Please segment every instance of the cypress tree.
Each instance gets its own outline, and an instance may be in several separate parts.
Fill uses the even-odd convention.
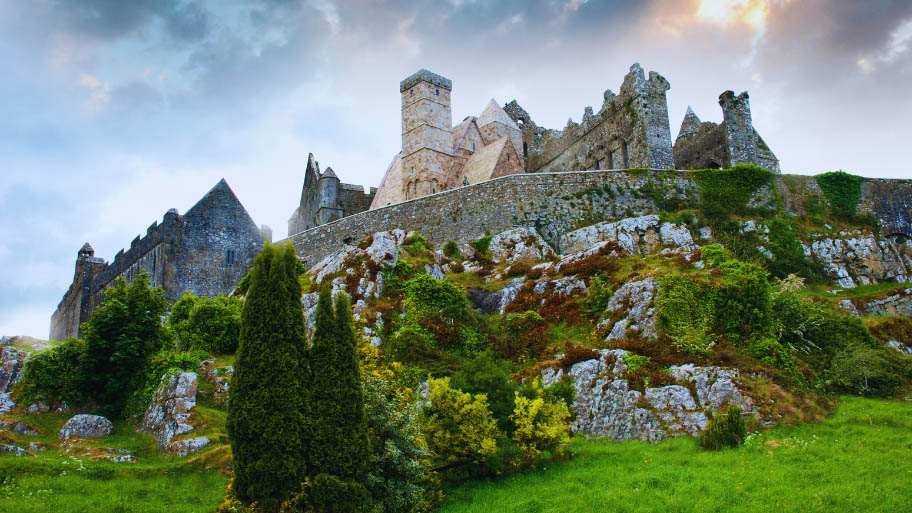
[[[230,385],[231,394],[228,410],[227,427],[232,448],[234,477],[233,492],[236,498],[247,505],[256,501],[263,510],[272,511],[299,489],[307,474],[306,392],[309,373],[303,313],[300,301],[301,289],[294,271],[296,258],[290,243],[280,247],[267,242],[250,271],[249,287],[240,320],[239,341],[234,373]]]
[[[311,365],[314,372],[310,393],[312,413],[312,436],[309,454],[310,470],[314,487],[313,496],[319,506],[328,511],[348,511],[356,509],[368,494],[362,484],[368,469],[370,454],[367,423],[357,352],[357,339],[354,332],[351,308],[347,294],[337,295],[334,314],[329,290],[325,289],[321,292],[317,308],[315,330],[311,352]]]

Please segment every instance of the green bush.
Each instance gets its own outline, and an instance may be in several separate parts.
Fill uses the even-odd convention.
[[[483,255],[487,255],[491,241],[494,236],[487,235],[469,243],[477,252]]]
[[[736,341],[755,333],[766,333],[772,325],[771,310],[771,291],[768,279],[768,273],[760,266],[734,259],[729,251],[715,244],[704,246],[701,251],[703,258],[708,262],[723,271],[724,285],[715,298],[715,314],[718,328]]]
[[[353,513],[361,510],[368,498],[368,492],[362,484],[353,479],[342,479],[334,475],[322,473],[316,475],[312,480],[311,496],[318,512],[325,513]]]
[[[907,371],[903,377],[899,374],[895,359],[906,359],[908,364],[908,356],[903,355],[884,345],[872,346],[860,343],[852,343],[835,355],[832,361],[832,366],[828,374],[830,384],[834,391],[866,396],[878,396],[885,397],[891,395],[901,383],[904,377],[907,381],[912,378]]]
[[[487,458],[497,451],[497,441],[502,435],[488,405],[487,398],[484,394],[473,395],[451,387],[449,378],[430,379],[428,385],[430,389],[429,402],[422,415],[422,430],[425,434],[433,464],[439,468],[447,467],[454,468],[463,466],[468,468],[463,472],[473,475],[483,471]]]
[[[448,240],[444,245],[442,249],[444,254],[445,255],[450,258],[456,258],[460,256],[460,250],[458,244],[453,240]]]
[[[80,365],[81,381],[86,392],[97,401],[107,415],[121,415],[137,375],[142,375],[148,358],[159,351],[169,339],[161,320],[168,308],[168,302],[161,287],[150,288],[148,275],[143,271],[128,286],[124,278],[119,278],[114,285],[106,290],[104,304],[95,309],[90,320],[83,327],[86,343],[85,352]]]
[[[197,349],[216,354],[232,354],[236,351],[242,301],[235,297],[220,296],[213,298],[196,296],[188,291],[173,305],[169,323],[181,342],[181,347],[189,349]]]
[[[790,274],[794,274],[810,280],[819,281],[822,274],[818,264],[813,263],[806,258],[802,245],[797,237],[795,223],[784,218],[778,217],[769,222],[769,241],[768,248],[772,255],[767,265],[771,275],[778,278],[784,278]]]
[[[831,211],[835,216],[845,220],[851,220],[855,217],[857,206],[861,196],[861,183],[865,180],[861,177],[847,173],[840,170],[821,174],[815,177],[817,184],[829,202]]]
[[[658,292],[655,298],[656,325],[660,334],[667,336],[677,351],[692,354],[704,354],[710,350],[716,342],[711,330],[715,322],[715,291],[712,287],[681,277],[669,276],[660,280]]]
[[[310,389],[310,367],[307,353],[303,312],[300,304],[301,290],[294,270],[296,257],[289,242],[282,246],[267,243],[255,259],[250,274],[250,284],[241,314],[238,349],[230,385],[231,397],[228,405],[227,428],[232,450],[233,482],[231,490],[235,497],[244,504],[258,503],[264,510],[273,510],[299,490],[308,474],[308,442],[311,438],[307,421],[308,393]]]
[[[436,501],[439,494],[433,485],[427,446],[420,429],[418,407],[409,395],[396,388],[390,381],[366,374],[362,379],[371,448],[370,468],[366,480],[366,485],[371,497],[370,513],[389,513],[430,510]]]
[[[431,249],[429,244],[425,238],[417,231],[414,231],[409,233],[405,239],[404,239],[402,247],[413,254],[427,253]]]
[[[451,385],[459,390],[472,394],[482,394],[486,396],[492,414],[497,422],[499,429],[505,432],[512,432],[515,427],[511,420],[514,410],[515,393],[519,391],[519,385],[509,377],[508,373],[496,363],[489,353],[485,352],[464,361],[461,370],[452,376]]]
[[[727,169],[708,169],[692,171],[700,190],[701,198],[701,208],[705,216],[711,220],[727,219],[734,215],[746,215],[756,213],[748,207],[748,203],[753,193],[766,185],[771,184],[775,174],[769,170],[748,164],[739,164]]]
[[[516,393],[513,413],[510,419],[515,427],[512,433],[511,439],[519,448],[522,455],[521,466],[532,468],[540,461],[544,454],[559,455],[570,441],[567,426],[570,416],[569,407],[564,402],[548,400],[545,396],[544,389],[538,387],[536,397],[530,398]]]
[[[446,280],[439,280],[425,274],[418,274],[405,284],[405,298],[403,305],[405,312],[404,334],[419,335],[433,348],[455,350],[464,354],[474,354],[480,346],[483,338],[483,323],[465,296],[462,290]]]
[[[736,406],[730,406],[724,414],[720,412],[711,419],[706,428],[700,436],[699,441],[702,448],[706,450],[718,450],[728,447],[736,447],[742,444],[747,434],[746,426],[741,414],[740,408]]]
[[[80,363],[85,353],[86,344],[83,340],[71,338],[57,346],[30,356],[19,385],[16,391],[18,402],[28,404],[41,400],[50,403],[62,402],[73,408],[80,406],[85,399],[81,391],[80,370]]]

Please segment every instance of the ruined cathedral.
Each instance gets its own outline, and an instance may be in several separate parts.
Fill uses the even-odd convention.
[[[401,117],[401,149],[392,159],[376,189],[343,183],[331,167],[322,172],[312,153],[307,159],[299,204],[288,222],[288,235],[311,246],[317,243],[304,232],[352,215],[515,174],[597,170],[641,168],[658,169],[722,168],[745,162],[779,172],[779,161],[752,125],[749,95],[725,91],[719,98],[723,119],[721,123],[702,122],[689,107],[673,144],[665,95],[671,84],[663,77],[634,63],[617,93],[607,89],[598,112],[587,106],[579,123],[571,121],[561,131],[538,126],[515,99],[502,107],[493,98],[478,117],[469,116],[453,126],[451,110],[452,81],[423,69],[400,81]],[[266,226],[258,228],[223,179],[183,216],[173,209],[149,227],[145,237],[135,237],[127,251],[121,250],[110,263],[96,256],[88,242],[78,252],[73,280],[52,317],[49,338],[57,340],[80,335],[80,326],[104,300],[104,291],[122,277],[131,282],[140,272],[147,272],[153,285],[161,286],[172,303],[186,290],[209,296],[231,292],[272,232]],[[342,241],[347,244],[351,234],[343,234]]]
[[[719,98],[723,119],[721,123],[702,122],[689,106],[676,138],[672,141],[666,96],[671,84],[662,76],[634,64],[624,79],[618,93],[606,89],[600,110],[585,107],[580,123],[570,121],[561,131],[538,126],[515,99],[502,107],[493,98],[478,117],[469,116],[453,126],[451,110],[452,81],[423,68],[400,82],[402,147],[388,165],[378,188],[365,193],[363,187],[341,183],[331,168],[321,175],[312,155],[308,160],[300,203],[289,221],[289,236],[314,227],[365,210],[374,209],[511,174],[642,168],[653,169],[684,169],[725,168],[743,162],[780,172],[778,159],[753,126],[748,93],[723,92]]]

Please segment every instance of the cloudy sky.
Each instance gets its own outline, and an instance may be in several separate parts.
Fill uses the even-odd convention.
[[[453,79],[453,120],[479,113],[492,97],[502,104],[516,98],[539,125],[562,129],[570,117],[579,122],[586,105],[600,107],[604,89],[617,90],[632,62],[665,75],[672,85],[668,95],[673,137],[689,104],[703,120],[721,121],[717,98],[726,89],[750,91],[755,126],[781,160],[784,172],[811,174],[837,169],[874,177],[912,177],[905,155],[912,141],[912,3],[907,0],[441,0],[0,0],[0,334],[47,337],[50,315],[71,281],[76,252],[86,240],[107,260],[172,206],[183,213],[224,176],[257,223],[270,225],[279,239],[298,200],[307,154],[313,152],[324,168],[331,165],[344,182],[375,186],[400,144],[398,81],[422,67]]]

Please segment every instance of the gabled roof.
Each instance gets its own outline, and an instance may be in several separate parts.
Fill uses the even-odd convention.
[[[469,131],[474,123],[475,125],[476,131],[478,126],[476,122],[476,118],[473,116],[468,116],[458,125],[453,130],[453,146],[452,150],[454,153],[461,147],[464,140]]]
[[[320,178],[334,178],[338,179],[337,175],[334,172],[331,167],[328,167],[324,173],[322,174]]]
[[[690,106],[688,106],[687,110],[678,134],[676,140],[694,135],[699,132],[702,125],[701,121],[692,110]]]
[[[460,185],[463,177],[469,184],[473,184],[488,180],[492,177],[493,173],[509,139],[508,137],[503,137],[479,149],[469,157],[463,169],[462,176],[459,180]]]
[[[512,119],[494,99],[492,99],[486,107],[477,121],[477,126],[482,127],[493,122],[498,122],[511,128],[518,130],[521,130]]]

